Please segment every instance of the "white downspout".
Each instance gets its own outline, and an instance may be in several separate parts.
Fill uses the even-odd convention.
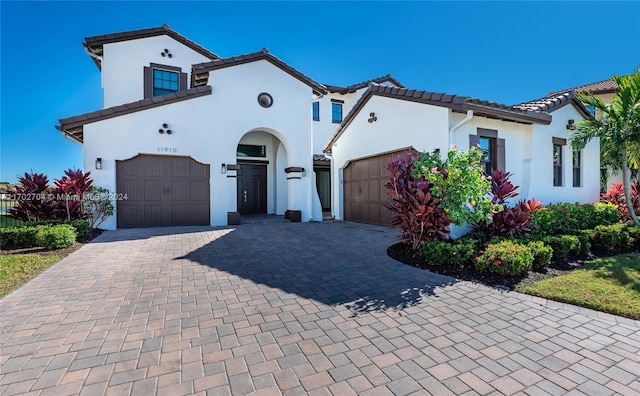
[[[449,134],[448,149],[451,147],[452,143],[452,135],[454,131],[458,129],[472,118],[474,114],[473,110],[467,110],[467,112],[465,118],[463,119],[458,123],[449,129]]]

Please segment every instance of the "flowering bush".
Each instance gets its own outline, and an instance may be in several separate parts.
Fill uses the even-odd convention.
[[[394,213],[391,217],[391,225],[402,232],[402,240],[411,245],[412,249],[417,251],[426,241],[442,240],[448,237],[450,220],[445,211],[440,205],[441,199],[432,194],[432,185],[423,176],[415,177],[411,175],[415,168],[413,160],[416,154],[410,153],[403,158],[396,160],[390,161],[387,167],[391,174],[390,180],[386,185],[391,200],[384,206]]]
[[[467,152],[460,151],[455,145],[448,153],[445,161],[441,160],[438,152],[430,154],[424,153],[416,160],[416,166],[413,173],[414,177],[422,176],[433,185],[432,194],[436,197],[441,199],[440,205],[445,211],[453,224],[460,225],[467,223],[484,221],[489,220],[493,213],[501,210],[500,206],[492,203],[487,197],[492,184],[479,165],[483,154],[478,147],[473,147]]]
[[[483,272],[495,273],[501,275],[516,276],[524,273],[531,269],[534,259],[534,255],[532,251],[528,246],[509,241],[503,241],[489,244],[484,252],[480,256],[476,257],[475,267],[478,271]]]
[[[631,219],[624,195],[622,181],[617,183],[613,183],[609,190],[601,196],[601,201],[611,203],[617,206],[621,218],[623,222],[629,222]],[[632,205],[637,215],[640,216],[640,180],[631,183],[631,191]]]

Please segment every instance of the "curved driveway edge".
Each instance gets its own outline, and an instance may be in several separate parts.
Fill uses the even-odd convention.
[[[636,394],[640,386],[640,322],[514,293],[507,293],[423,271],[395,262],[386,255],[386,248],[397,240],[397,231],[358,223],[303,223],[250,224],[225,228],[193,227],[109,231],[66,258],[17,291],[0,300],[0,394],[134,394],[138,395],[235,394],[399,395],[414,394]]]

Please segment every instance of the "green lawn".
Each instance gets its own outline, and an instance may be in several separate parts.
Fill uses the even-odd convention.
[[[554,300],[573,304],[613,314],[629,317],[640,321],[640,253],[631,253],[606,258],[602,258],[587,262],[583,268],[564,275],[536,282],[524,289],[526,293]]]
[[[13,254],[11,255],[0,255],[0,298],[3,297],[27,282],[60,260],[60,256],[54,255],[20,254]]]

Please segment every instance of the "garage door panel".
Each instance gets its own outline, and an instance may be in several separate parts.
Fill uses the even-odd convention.
[[[410,150],[400,150],[398,151],[350,161],[348,166],[343,171],[344,203],[344,220],[382,225],[390,225],[389,219],[390,213],[384,206],[389,197],[385,185],[389,180],[390,172],[386,169],[389,159],[396,159],[404,156]]]
[[[201,164],[189,157],[180,157],[145,155],[139,155],[129,160],[116,162],[116,192],[128,195],[128,200],[117,201],[117,213],[118,227],[139,227],[185,225],[205,225],[210,224],[210,214],[209,165]]]
[[[160,180],[144,180],[142,184],[144,187],[144,193],[141,201],[147,201],[145,202],[154,201],[160,201],[163,193],[162,188],[162,184]]]

